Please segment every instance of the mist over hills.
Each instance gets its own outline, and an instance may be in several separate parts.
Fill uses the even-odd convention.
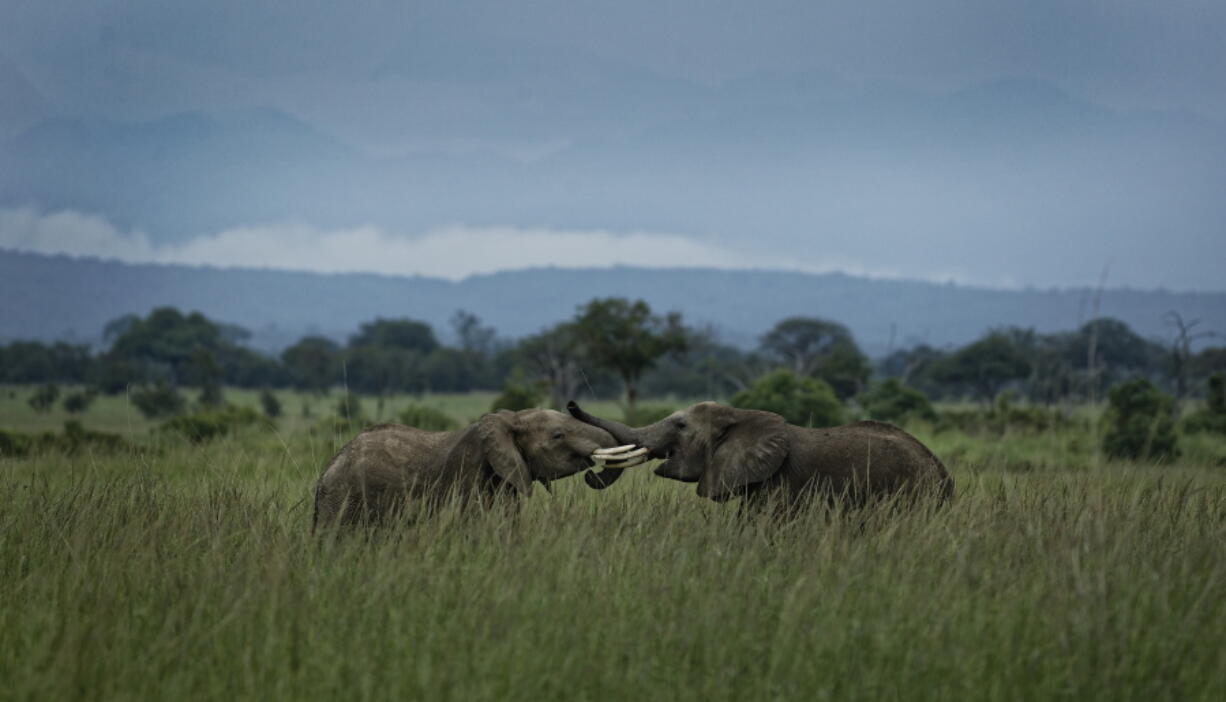
[[[1004,290],[827,274],[739,270],[610,268],[581,270],[548,268],[473,276],[457,282],[425,277],[400,277],[364,274],[325,274],[165,265],[133,265],[109,261],[0,251],[0,340],[33,339],[97,343],[104,322],[127,313],[143,314],[163,304],[202,312],[213,319],[242,325],[253,332],[252,347],[276,351],[308,333],[322,333],[343,340],[363,322],[378,317],[409,317],[429,322],[444,340],[451,334],[447,321],[458,308],[474,312],[506,338],[519,338],[574,315],[577,306],[594,297],[619,296],[645,299],[656,311],[681,311],[689,324],[712,326],[725,342],[747,347],[780,319],[795,315],[826,317],[846,324],[870,356],[922,342],[938,347],[968,342],[994,326],[1013,325],[1047,331],[1071,329],[1090,318],[1093,293],[1090,289]],[[1163,316],[1174,309],[1186,319],[1202,319],[1202,328],[1226,332],[1226,292],[1200,293],[1112,288],[1101,292],[1100,315],[1120,318],[1145,337],[1168,338]]]
[[[743,245],[749,236],[765,251],[789,251],[820,269],[827,255],[932,279],[914,267],[917,260],[948,261],[960,281],[1061,284],[1086,280],[1085,262],[1115,256],[1121,280],[1150,286],[1175,279],[1170,268],[1182,261],[1179,278],[1195,289],[1213,289],[1215,279],[1204,262],[1226,213],[1218,188],[1226,179],[1226,128],[1211,120],[1170,112],[1117,112],[1090,103],[1039,80],[1004,79],[949,93],[923,93],[888,84],[848,83],[820,74],[769,73],[714,85],[694,84],[588,61],[554,82],[513,66],[459,90],[417,79],[405,89],[419,107],[401,127],[417,144],[396,154],[371,152],[279,108],[192,110],[140,121],[119,121],[91,115],[49,116],[0,144],[0,207],[31,207],[40,212],[71,211],[104,217],[121,229],[143,232],[154,243],[181,242],[230,228],[289,222],[321,227],[376,226],[407,239],[448,224],[675,233],[722,245]],[[999,263],[1000,241],[1009,242],[1010,266]]]

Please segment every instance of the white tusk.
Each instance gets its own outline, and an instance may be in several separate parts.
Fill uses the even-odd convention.
[[[620,463],[636,458],[642,457],[648,455],[648,450],[645,446],[636,450],[624,453],[610,454],[592,455],[592,459],[598,462],[607,463],[613,462]]]
[[[637,445],[631,444],[630,445],[626,445],[609,448],[596,449],[593,453],[593,455],[602,455],[615,454],[627,451],[634,448]]]
[[[624,460],[605,462],[601,464],[604,469],[612,468],[621,469],[630,467],[644,463],[651,459],[647,456],[636,456],[636,457]]]

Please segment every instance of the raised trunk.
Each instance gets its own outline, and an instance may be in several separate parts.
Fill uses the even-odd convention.
[[[584,422],[603,429],[613,436],[621,444],[640,444],[638,432],[629,426],[613,421],[592,416],[581,409],[573,400],[567,404],[567,409],[572,416]],[[611,485],[620,478],[625,469],[607,468],[598,473],[588,470],[584,475],[585,482],[593,489],[603,489]]]

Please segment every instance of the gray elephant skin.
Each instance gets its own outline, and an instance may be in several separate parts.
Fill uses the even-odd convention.
[[[654,470],[657,476],[685,482],[697,482],[697,495],[719,501],[745,496],[747,505],[765,504],[768,498],[799,505],[797,498],[816,494],[847,500],[850,505],[862,505],[874,499],[899,494],[930,494],[944,501],[952,496],[954,483],[943,465],[920,441],[896,426],[871,420],[829,428],[806,428],[788,424],[780,415],[763,411],[735,408],[713,402],[699,403],[648,426],[637,428],[589,415],[572,401],[567,408],[575,417],[606,430],[618,441],[647,447],[650,457],[665,461]],[[585,479],[592,488],[605,488],[619,478],[624,469],[607,468],[600,473],[586,472]]]
[[[486,415],[463,430],[435,433],[397,424],[383,424],[367,428],[342,447],[325,468],[316,486],[314,526],[381,521],[401,511],[413,499],[431,508],[452,494],[464,505],[475,499],[490,505],[498,492],[507,492],[513,499],[529,495],[534,481],[548,485],[549,481],[567,477],[594,465],[591,455],[598,449],[616,445],[610,433],[554,410],[526,410],[515,412],[506,410]]]

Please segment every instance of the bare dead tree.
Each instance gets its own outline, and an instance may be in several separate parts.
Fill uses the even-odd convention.
[[[1177,416],[1183,400],[1186,396],[1188,387],[1187,373],[1192,354],[1191,346],[1195,341],[1216,336],[1215,332],[1209,330],[1195,331],[1201,320],[1197,319],[1185,321],[1177,311],[1170,311],[1164,317],[1165,322],[1174,332],[1170,348],[1173,375],[1175,380],[1175,396],[1172,411]]]

